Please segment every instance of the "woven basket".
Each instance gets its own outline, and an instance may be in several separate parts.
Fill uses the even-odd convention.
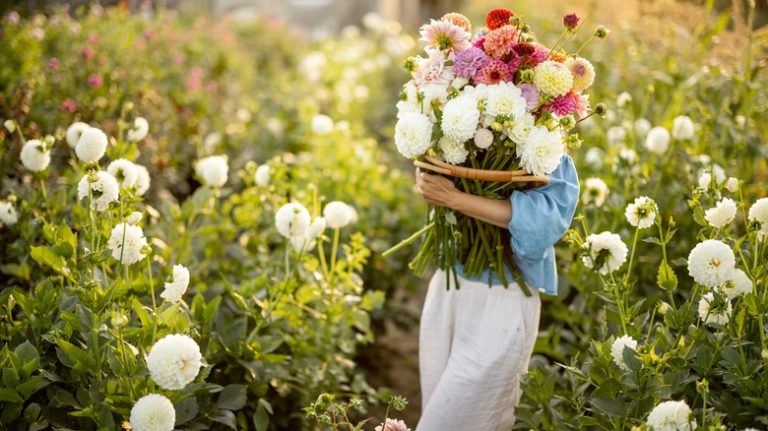
[[[531,186],[535,187],[549,183],[549,177],[532,175],[528,172],[522,169],[511,171],[485,170],[452,165],[439,160],[431,156],[426,156],[427,163],[417,160],[413,162],[415,166],[438,173],[455,177],[494,182],[523,182],[532,183]]]

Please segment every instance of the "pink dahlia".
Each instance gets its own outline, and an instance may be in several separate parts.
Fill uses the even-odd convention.
[[[430,46],[435,47],[442,51],[451,50],[458,53],[466,49],[471,46],[469,41],[471,34],[462,28],[452,22],[432,19],[429,24],[423,25],[419,31],[422,36],[420,40],[425,42]]]
[[[490,32],[486,35],[483,47],[486,53],[493,58],[500,59],[509,54],[512,50],[513,45],[517,39],[517,31],[515,27],[511,26],[504,26]]]
[[[581,111],[585,111],[586,109],[584,102],[579,95],[573,92],[566,93],[567,94],[557,97],[551,102],[543,106],[543,109],[550,111],[560,117],[563,117]]]
[[[400,420],[396,420],[387,418],[384,424],[380,425],[375,428],[375,431],[412,431],[407,426],[404,421]]]
[[[482,49],[475,47],[471,47],[455,56],[453,68],[456,76],[469,79],[474,77],[480,69],[488,63],[489,59]]]
[[[514,44],[512,48],[513,61],[515,62],[517,69],[530,68],[534,67],[546,59],[549,53],[543,46],[525,42],[519,42],[521,43]]]
[[[453,69],[445,66],[445,61],[441,52],[435,49],[427,49],[428,58],[419,58],[417,68],[413,75],[415,81],[418,86],[424,86],[430,84],[437,84],[448,85],[455,76]]]
[[[489,85],[496,84],[500,82],[504,82],[511,81],[513,77],[513,72],[506,63],[500,60],[492,60],[487,62],[487,64],[480,69],[474,79],[476,82]]]
[[[55,57],[48,60],[47,66],[49,69],[55,71],[59,69],[61,62]]]

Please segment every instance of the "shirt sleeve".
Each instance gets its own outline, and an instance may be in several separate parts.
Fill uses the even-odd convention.
[[[511,246],[514,253],[520,257],[529,260],[537,260],[544,259],[547,252],[554,244],[562,238],[572,221],[578,201],[579,193],[579,180],[573,161],[568,155],[564,154],[557,168],[550,175],[550,183],[534,189],[514,191],[510,197],[512,209],[512,217],[508,227],[511,234]]]

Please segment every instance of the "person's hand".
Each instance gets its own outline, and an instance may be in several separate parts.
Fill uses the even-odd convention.
[[[417,168],[415,172],[416,181],[415,184],[415,189],[421,196],[423,200],[431,204],[444,207],[453,208],[458,196],[461,192],[456,188],[451,180],[442,176],[429,174],[423,172]]]

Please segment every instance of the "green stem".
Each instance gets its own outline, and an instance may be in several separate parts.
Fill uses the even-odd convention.
[[[399,243],[387,250],[382,253],[382,257],[387,257],[397,252],[403,248],[411,244],[424,234],[434,227],[435,223],[434,221],[427,224],[421,229]]]
[[[157,310],[157,306],[151,267],[151,261],[150,256],[145,257],[147,264],[147,272],[150,289],[150,293],[152,301],[154,317],[157,319],[158,315]],[[156,338],[158,321],[155,321],[153,325],[152,343],[154,344]]]

